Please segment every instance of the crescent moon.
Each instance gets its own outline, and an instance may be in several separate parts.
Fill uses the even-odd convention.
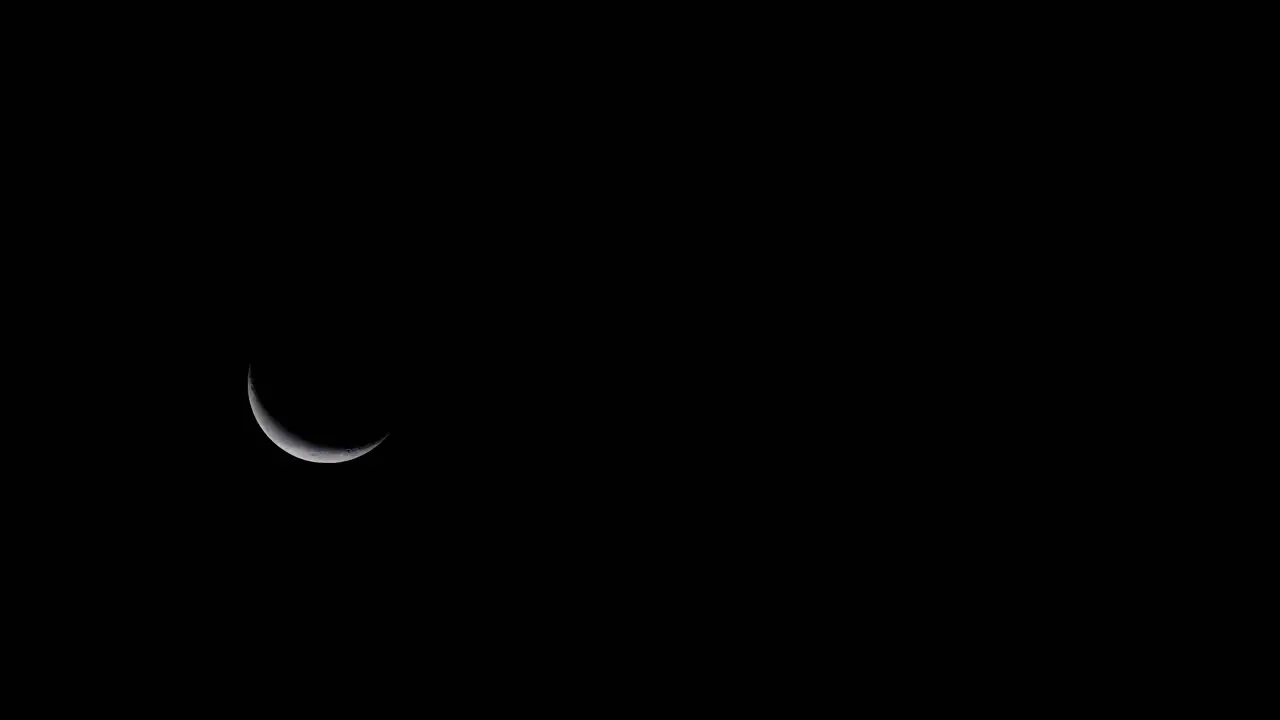
[[[376,448],[388,437],[389,433],[378,440],[358,448],[339,448],[323,446],[307,441],[284,427],[266,411],[259,399],[253,383],[252,369],[250,369],[248,384],[249,399],[254,416],[260,427],[270,440],[278,447],[294,457],[310,462],[332,464],[353,460],[366,454]]]

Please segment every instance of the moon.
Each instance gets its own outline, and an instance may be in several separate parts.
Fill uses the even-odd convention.
[[[264,405],[254,382],[253,368],[250,367],[248,379],[248,391],[250,403],[255,419],[268,438],[279,448],[294,457],[309,462],[330,464],[346,462],[360,457],[374,450],[390,435],[389,431],[377,439],[358,446],[348,447],[327,443],[321,443],[309,440],[292,431],[271,414]]]

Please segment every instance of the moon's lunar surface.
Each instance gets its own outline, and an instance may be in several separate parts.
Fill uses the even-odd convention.
[[[389,420],[385,397],[385,388],[374,370],[345,363],[259,364],[249,367],[248,391],[251,408],[260,428],[275,445],[294,457],[314,463],[340,463],[356,459],[376,449],[389,435]]]

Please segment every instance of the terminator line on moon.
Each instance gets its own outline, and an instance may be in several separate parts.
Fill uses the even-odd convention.
[[[374,450],[389,436],[389,432],[378,439],[356,447],[335,447],[308,440],[287,428],[266,410],[255,387],[252,367],[248,379],[248,391],[250,403],[254,416],[261,429],[274,444],[292,456],[309,462],[333,464],[354,460]]]

